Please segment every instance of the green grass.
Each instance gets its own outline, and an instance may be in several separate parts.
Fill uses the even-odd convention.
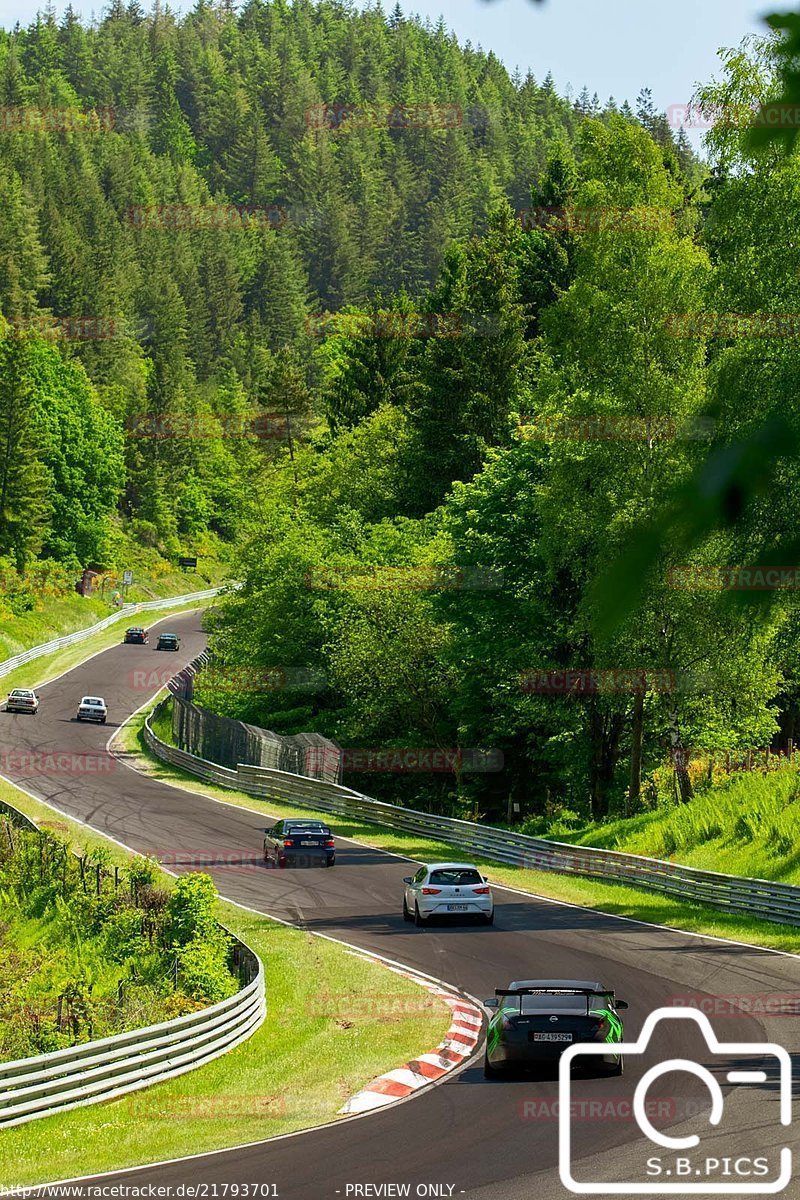
[[[67,981],[81,977],[91,982],[91,1019],[80,1016],[79,1040],[98,1039],[162,1020],[168,992],[160,980],[154,984],[151,978],[156,955],[141,956],[135,961],[140,981],[147,970],[149,982],[130,988],[130,962],[116,962],[107,958],[106,941],[101,935],[78,925],[78,909],[54,904],[42,915],[25,908],[24,899],[15,906],[12,892],[7,893],[0,933],[0,1061],[9,1061],[67,1047],[74,1042],[67,1023],[59,1031],[55,1022],[58,1001]],[[130,989],[123,1006],[116,1003],[118,984],[124,980]]]
[[[33,647],[92,625],[115,611],[111,601],[111,589],[107,597],[82,597],[75,593],[43,599],[35,610],[12,616],[4,615],[0,629],[0,662]],[[127,600],[134,603],[199,591],[221,584],[227,576],[227,569],[218,546],[208,546],[209,552],[200,557],[198,570],[184,572],[167,561],[155,550],[121,537],[120,560],[134,571],[134,582],[129,588]]]
[[[172,743],[172,728],[171,705],[167,705],[165,709],[152,717],[151,723],[151,727],[156,735],[163,741]],[[139,731],[142,728],[143,720],[138,726]]]
[[[730,914],[704,905],[695,905],[652,892],[625,886],[605,884],[597,880],[500,864],[487,859],[474,858],[494,883],[576,905],[691,932],[726,938],[793,953],[800,952],[800,930],[741,915]],[[139,765],[155,778],[254,812],[280,817],[300,814],[313,815],[330,822],[338,836],[359,840],[379,849],[418,861],[452,858],[463,859],[464,851],[452,845],[360,821],[335,817],[270,798],[263,800],[200,780],[155,759],[145,748],[141,736],[145,715],[144,710],[120,730],[115,741],[118,746],[139,758]]]
[[[663,807],[635,817],[583,828],[564,836],[562,840],[674,861],[707,870],[800,884],[800,769],[788,763],[766,773],[760,771],[737,773],[719,778],[687,804]]]
[[[0,678],[0,697],[4,698],[14,687],[39,687],[83,662],[94,654],[118,644],[122,639],[126,621],[122,619],[106,629],[77,644],[38,658]],[[146,614],[148,627],[168,618],[197,608],[197,601]],[[204,608],[211,607],[211,602],[205,601]]]
[[[333,1120],[345,1100],[374,1077],[437,1045],[449,1027],[449,1010],[415,983],[338,945],[220,901],[219,916],[226,926],[255,950],[265,964],[268,1014],[265,1024],[237,1049],[199,1070],[125,1098],[69,1112],[0,1131],[0,1185],[6,1187],[39,1183],[217,1149],[286,1133]],[[113,862],[125,863],[126,851],[0,780],[0,797],[78,844],[108,847]]]

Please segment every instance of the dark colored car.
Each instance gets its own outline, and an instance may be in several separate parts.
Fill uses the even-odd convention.
[[[266,831],[264,841],[264,859],[267,864],[279,867],[321,865],[332,868],[335,861],[335,842],[330,828],[321,821],[309,819],[289,818],[277,822],[272,828]]]
[[[149,640],[149,636],[146,630],[140,627],[132,627],[125,630],[124,641],[125,644],[148,644]]]
[[[622,1075],[624,1059],[613,1047],[624,1040],[623,1022],[618,1014],[629,1006],[597,981],[529,980],[512,982],[506,989],[497,989],[495,999],[485,1001],[486,1007],[497,1010],[489,1022],[484,1068],[484,1076],[495,1079],[510,1069],[557,1063],[564,1049],[579,1042],[608,1042],[608,1053],[598,1057],[608,1075]]]
[[[157,650],[176,651],[180,649],[180,640],[177,634],[171,633],[163,633],[159,635],[156,648]]]

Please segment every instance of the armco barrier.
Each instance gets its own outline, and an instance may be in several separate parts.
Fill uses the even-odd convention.
[[[784,924],[800,925],[800,887],[700,870],[665,861],[551,841],[472,822],[432,815],[379,801],[342,786],[266,768],[240,764],[235,770],[221,767],[163,742],[153,731],[149,716],[144,727],[144,742],[158,758],[216,784],[264,798],[273,798],[351,819],[360,820],[440,840],[482,858],[539,870],[580,875],[623,884]],[[153,716],[167,703],[165,699],[154,711]]]
[[[0,1130],[74,1108],[108,1100],[188,1072],[207,1063],[243,1042],[265,1021],[266,1009],[263,965],[255,953],[236,938],[235,953],[243,986],[236,994],[212,1006],[166,1022],[34,1057],[0,1064]],[[29,819],[8,804],[3,810],[20,823],[31,825]]]
[[[13,825],[32,831],[37,831],[38,828],[35,822],[6,802],[0,800],[0,817],[4,820],[9,822]]]
[[[138,604],[126,605],[94,625],[34,647],[20,654],[0,662],[0,678],[10,673],[18,667],[45,655],[81,642],[87,639],[118,621],[141,612],[173,607],[188,603],[210,599],[217,595],[222,589],[213,588],[181,596],[159,599]]]

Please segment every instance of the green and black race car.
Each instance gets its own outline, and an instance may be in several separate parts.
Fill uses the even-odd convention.
[[[582,1042],[608,1042],[608,1054],[596,1056],[608,1075],[621,1075],[623,1070],[622,1056],[613,1048],[624,1040],[623,1023],[619,1013],[627,1009],[627,1004],[598,982],[547,979],[516,981],[496,991],[496,998],[485,1001],[486,1008],[497,1009],[489,1023],[484,1069],[486,1078],[497,1078],[510,1069],[556,1063],[567,1046]]]

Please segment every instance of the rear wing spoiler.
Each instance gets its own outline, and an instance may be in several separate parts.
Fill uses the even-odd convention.
[[[529,987],[531,988],[507,989],[495,989],[495,996],[500,997],[521,997],[533,995],[570,995],[605,998],[614,998],[615,994],[613,990],[598,990],[583,988]]]
[[[590,1010],[591,1000],[594,998],[615,1003],[615,993],[611,990],[597,990],[586,988],[529,987],[516,989],[496,989],[495,994],[497,998],[489,1007],[496,1007],[500,998],[516,998],[519,1003],[520,1013],[522,1013],[524,997],[540,995],[585,997],[586,1001],[587,1014]]]

